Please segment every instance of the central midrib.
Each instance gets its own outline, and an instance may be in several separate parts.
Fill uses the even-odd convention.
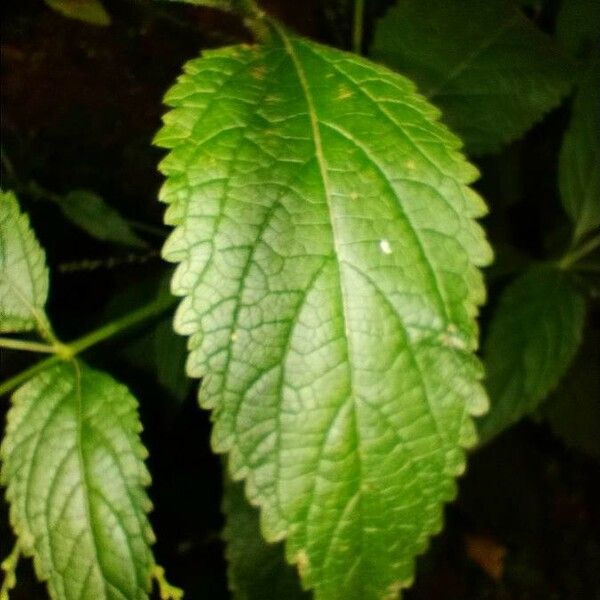
[[[329,181],[326,162],[323,151],[320,128],[312,95],[304,70],[295,50],[286,33],[277,24],[273,23],[273,28],[279,36],[293,64],[306,101],[315,148],[315,155],[318,163],[331,225],[332,239],[336,258],[341,256],[339,240],[340,236],[333,213],[332,202],[329,192]],[[349,325],[347,319],[348,307],[341,261],[338,259],[338,273],[339,291],[342,304],[342,316],[344,324],[344,333],[346,341],[346,361],[349,380],[350,398],[352,402],[352,420],[356,441],[356,448],[358,471],[357,481],[362,481],[362,460],[360,446],[359,432],[353,390],[352,364],[351,357],[353,353]],[[358,527],[361,534],[361,547],[364,547],[362,522]],[[360,504],[362,496],[359,483],[358,494]],[[360,507],[357,512],[362,521]]]

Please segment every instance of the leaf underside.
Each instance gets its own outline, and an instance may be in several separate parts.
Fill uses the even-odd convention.
[[[107,375],[78,362],[59,364],[40,373],[14,393],[8,415],[6,436],[0,449],[2,461],[1,479],[7,490],[12,525],[23,553],[33,557],[37,575],[47,582],[51,598],[62,600],[127,600],[148,598],[152,557],[150,546],[154,538],[146,517],[150,504],[144,488],[149,482],[149,475],[143,463],[145,451],[139,439],[141,427],[137,413],[137,402],[127,389]]]
[[[13,193],[0,191],[0,332],[26,331],[33,329],[43,318],[44,310],[49,284],[44,252],[31,229],[28,216],[20,211],[17,199]]]
[[[402,0],[385,15],[376,28],[370,55],[414,80],[422,93],[442,109],[444,120],[465,142],[468,151],[475,154],[497,151],[504,144],[521,136],[550,110],[558,105],[570,87],[573,67],[550,37],[539,31],[510,0],[462,0],[458,2],[440,2],[436,0]]]
[[[177,332],[190,336],[187,369],[191,377],[204,377],[199,401],[213,412],[213,448],[229,454],[229,467],[234,480],[246,478],[248,498],[262,509],[262,530],[269,542],[287,538],[286,553],[317,598],[390,598],[412,581],[414,556],[425,549],[429,536],[441,528],[443,502],[455,496],[455,477],[465,469],[464,450],[476,441],[471,415],[484,412],[487,398],[479,382],[482,369],[472,353],[477,344],[476,312],[486,293],[477,265],[489,263],[491,252],[475,219],[485,213],[484,202],[466,185],[478,175],[458,151],[460,141],[436,122],[438,111],[416,94],[413,83],[365,60],[294,37],[273,25],[271,42],[261,47],[239,46],[211,52],[185,65],[185,72],[165,98],[170,107],[155,143],[171,150],[160,166],[167,178],[160,196],[169,205],[164,220],[176,227],[163,249],[165,259],[180,263],[171,282],[173,292],[184,297],[174,318]]]
[[[585,302],[579,291],[574,287],[566,273],[552,269],[537,269],[525,273],[507,287],[502,295],[484,344],[484,362],[486,369],[486,382],[491,404],[490,411],[479,423],[479,432],[482,441],[487,441],[524,416],[533,412],[557,385],[572,361],[581,341],[585,312]]]

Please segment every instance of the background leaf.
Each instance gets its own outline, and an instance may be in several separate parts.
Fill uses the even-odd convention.
[[[418,85],[421,92],[442,109],[445,122],[464,140],[469,152],[482,153],[497,151],[502,145],[521,136],[548,111],[557,106],[570,87],[572,65],[550,38],[535,27],[512,3],[501,0],[465,0],[458,2],[441,2],[437,0],[401,0],[377,25],[371,50],[371,56],[413,79]]]
[[[245,498],[242,484],[232,482],[226,477],[223,500],[223,511],[226,520],[223,535],[226,545],[226,556],[228,563],[228,574],[229,586],[236,600],[309,600],[310,594],[302,590],[297,573],[285,561],[284,549],[281,544],[269,544],[264,541],[260,529],[258,509],[252,507]]]
[[[160,196],[168,205],[165,221],[177,226],[164,247],[164,257],[179,264],[171,284],[174,293],[185,297],[175,316],[176,331],[190,336],[188,374],[204,378],[200,396],[202,406],[213,409],[213,448],[230,454],[229,469],[235,479],[246,478],[249,498],[263,509],[263,531],[270,542],[288,538],[286,554],[318,599],[391,597],[412,581],[414,556],[425,548],[429,536],[441,528],[443,502],[455,496],[455,477],[465,469],[464,448],[475,444],[475,430],[469,416],[486,410],[480,367],[472,353],[477,345],[476,307],[484,300],[483,280],[477,266],[489,262],[491,252],[475,219],[486,212],[481,198],[466,186],[478,173],[457,151],[460,141],[435,121],[438,111],[416,94],[410,81],[363,59],[292,37],[273,26],[271,43],[260,47],[236,47],[208,53],[190,64],[165,99],[172,109],[155,141],[172,150],[160,167],[168,177]]]
[[[600,334],[597,328],[589,327],[580,350],[571,367],[556,391],[540,410],[542,416],[546,419],[554,433],[568,445],[600,460],[600,367]]]
[[[48,293],[49,282],[44,253],[31,229],[28,216],[21,212],[15,195],[11,192],[0,192],[0,332],[32,330],[41,322],[45,322],[44,307]]]
[[[66,17],[82,21],[90,24],[102,26],[109,25],[111,21],[110,17],[99,0],[45,0],[46,4],[51,8]]]
[[[136,235],[124,217],[115,209],[105,202],[103,198],[88,190],[72,190],[57,202],[65,217],[93,237],[100,240],[140,248],[147,247],[146,242]]]
[[[125,387],[104,373],[92,369],[80,362],[59,364],[40,373],[14,393],[7,421],[7,432],[0,451],[2,461],[1,482],[6,485],[12,524],[23,552],[33,557],[37,575],[47,581],[51,598],[61,600],[75,598],[94,600],[143,599],[148,597],[153,560],[150,548],[153,536],[145,514],[151,506],[144,489],[151,481],[143,462],[146,452],[139,439],[141,427],[137,412],[137,402]]]
[[[533,412],[556,386],[569,366],[581,341],[585,312],[585,300],[571,282],[568,273],[548,268],[528,271],[511,283],[502,294],[484,343],[484,362],[486,369],[486,381],[491,403],[490,411],[479,423],[479,430],[482,441],[487,441],[524,416]]]
[[[600,104],[598,93],[600,86],[600,45],[599,45],[581,82],[573,105],[571,121],[565,136],[560,155],[559,168],[559,184],[562,202],[574,225],[574,237],[576,241],[582,238],[586,234],[600,226]]]
[[[573,56],[586,57],[598,40],[599,35],[600,11],[600,3],[596,0],[562,0],[560,10],[557,17],[556,32],[557,38],[562,44]]]

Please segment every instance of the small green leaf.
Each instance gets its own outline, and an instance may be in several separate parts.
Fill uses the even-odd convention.
[[[595,329],[590,327],[586,328],[586,334],[581,348],[570,369],[556,391],[542,407],[541,412],[549,424],[553,432],[569,446],[600,459],[600,369],[596,366],[600,364],[600,331],[597,324]]]
[[[163,0],[161,1],[175,2],[194,5],[199,6],[204,6],[212,8],[216,8],[225,11],[233,11],[237,8],[242,4],[242,0]]]
[[[1,479],[7,490],[12,525],[17,534],[22,552],[33,557],[37,576],[48,583],[49,595],[56,600],[79,598],[83,600],[147,599],[153,562],[150,546],[154,538],[145,514],[151,507],[144,488],[149,484],[149,475],[143,463],[146,453],[139,437],[141,426],[137,412],[137,402],[127,389],[106,374],[92,369],[82,363],[73,361],[52,367],[40,373],[14,393],[8,415],[6,436],[0,449],[2,461]]]
[[[189,336],[189,376],[204,377],[200,394],[201,405],[214,411],[213,448],[229,454],[229,468],[234,480],[245,478],[250,501],[262,508],[263,531],[268,541],[287,540],[286,554],[319,600],[390,598],[413,580],[414,558],[441,527],[444,502],[455,496],[455,477],[465,469],[464,449],[476,442],[471,416],[485,411],[487,400],[479,380],[482,369],[473,354],[479,340],[475,317],[486,292],[478,266],[489,262],[492,254],[476,219],[485,213],[484,201],[467,186],[478,174],[458,151],[461,142],[437,122],[438,111],[415,92],[412,82],[369,61],[298,38],[271,24],[272,40],[263,46],[239,46],[210,52],[190,63],[165,100],[173,107],[155,141],[172,151],[160,165],[167,178],[160,197],[169,204],[164,220],[176,226],[164,248],[164,257],[179,264],[172,281],[173,293],[185,297],[175,316],[175,330]]]
[[[109,205],[98,195],[90,191],[81,189],[71,191],[57,202],[64,216],[91,236],[103,241],[139,248],[146,247],[146,243],[136,235],[127,222],[114,208]]]
[[[458,2],[441,2],[437,0],[402,0],[381,20],[376,28],[370,55],[415,80],[421,92],[441,108],[446,122],[465,142],[470,153],[483,153],[496,151],[504,144],[521,136],[547,112],[558,105],[571,86],[571,65],[551,39],[540,31],[510,2],[502,0],[462,0]]]
[[[260,530],[258,509],[252,507],[244,497],[243,486],[238,483],[234,483],[226,476],[223,499],[223,511],[225,518],[223,537],[226,543],[226,556],[228,563],[228,576],[229,586],[235,600],[310,600],[310,595],[302,590],[297,573],[285,561],[284,550],[282,544],[268,544],[264,540]]]
[[[596,0],[562,0],[560,10],[557,17],[556,34],[559,41],[572,55],[581,58],[586,57],[600,38],[600,2]]]
[[[573,106],[571,121],[565,136],[560,155],[559,168],[559,185],[563,204],[574,225],[574,240],[578,241],[591,231],[600,226],[600,103],[598,93],[600,89],[600,46],[579,86]]]
[[[109,25],[111,21],[110,17],[99,0],[45,0],[46,4],[51,8],[66,17],[82,21],[91,24],[101,26],[105,26]]]
[[[192,380],[188,378],[185,372],[185,364],[187,357],[187,346],[184,338],[175,334],[172,325],[172,317],[160,321],[154,329],[153,336],[156,376],[159,384],[163,386],[177,401],[182,402],[189,394],[192,384]]]
[[[18,202],[13,192],[0,192],[0,332],[31,330],[41,323],[45,322],[44,306],[48,295],[49,279],[44,252],[31,229],[28,216],[20,212]]]
[[[524,416],[533,412],[556,386],[569,366],[581,341],[585,310],[584,299],[564,272],[548,268],[527,271],[509,285],[502,295],[484,344],[484,362],[486,369],[486,381],[491,404],[489,413],[479,422],[479,430],[482,441],[487,441]]]

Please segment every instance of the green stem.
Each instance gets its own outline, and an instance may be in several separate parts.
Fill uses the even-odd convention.
[[[0,384],[0,396],[8,393],[38,373],[63,360],[69,360],[93,346],[139,323],[164,312],[176,302],[176,297],[164,297],[108,323],[68,344],[61,344],[59,349],[55,355],[39,362],[11,378]]]
[[[16,583],[16,570],[20,556],[20,549],[17,542],[7,558],[2,561],[1,568],[5,573],[4,580],[0,590],[0,600],[9,600],[9,591],[15,587]]]
[[[592,252],[597,248],[600,247],[600,234],[598,234],[566,254],[559,262],[559,267],[563,269],[568,269],[578,261]]]
[[[355,0],[354,3],[353,29],[352,38],[352,51],[357,54],[362,54],[363,37],[364,23],[364,0]]]
[[[55,353],[57,350],[56,346],[32,341],[0,337],[0,347],[17,350],[45,353]]]

